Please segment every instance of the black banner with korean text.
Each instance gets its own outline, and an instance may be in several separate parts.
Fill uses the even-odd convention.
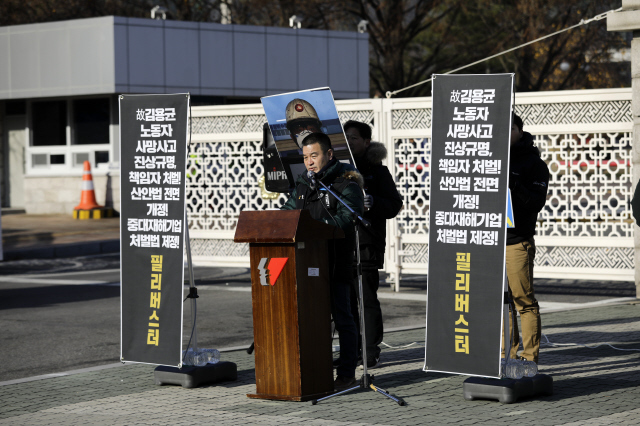
[[[183,303],[185,213],[185,180],[189,94],[170,95],[120,95],[120,102],[121,240],[121,361],[177,366],[181,362]]]
[[[505,252],[507,197],[513,78],[512,74],[492,75],[436,75],[433,80],[432,139],[430,170],[429,243],[425,371],[435,371],[491,377],[499,377]]]

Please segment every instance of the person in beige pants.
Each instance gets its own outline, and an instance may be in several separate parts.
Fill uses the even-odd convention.
[[[537,216],[545,205],[549,178],[548,167],[540,157],[539,150],[534,146],[532,134],[522,131],[523,125],[522,119],[514,114],[511,133],[509,189],[510,187],[515,227],[507,229],[506,254],[506,264],[510,295],[521,317],[523,350],[521,357],[531,361],[538,362],[541,332],[541,323],[538,303],[535,297],[533,285],[533,274],[535,254],[535,243],[534,239]],[[512,325],[512,337],[511,358],[516,358],[519,344],[517,323]]]
[[[510,293],[515,306],[521,317],[523,348],[522,357],[530,361],[538,362],[541,332],[541,322],[538,303],[535,297],[533,286],[533,267],[535,255],[535,243],[533,237],[528,240],[507,246],[506,253],[507,274]],[[511,358],[518,358],[517,353],[519,346],[519,332],[517,322],[513,325],[510,316],[510,327],[512,327],[512,337]]]

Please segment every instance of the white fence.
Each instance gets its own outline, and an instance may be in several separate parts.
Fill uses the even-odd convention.
[[[524,118],[525,129],[534,135],[544,161],[549,165],[551,176],[547,205],[540,215],[537,230],[536,276],[551,278],[634,280],[633,220],[630,209],[632,193],[632,169],[631,156],[632,140],[631,89],[611,89],[518,94],[516,98],[516,112]],[[283,195],[266,193],[259,184],[264,172],[262,164],[262,126],[265,120],[261,104],[232,106],[194,107],[187,194],[192,253],[197,263],[221,266],[248,266],[248,245],[232,243],[238,214],[245,209],[253,210],[277,207],[285,201]],[[395,179],[405,207],[394,220],[388,222],[385,270],[395,277],[399,273],[427,273],[429,168],[431,125],[431,98],[353,100],[336,102],[342,122],[352,119],[369,123],[373,128],[373,139],[385,143],[389,154],[386,163]]]

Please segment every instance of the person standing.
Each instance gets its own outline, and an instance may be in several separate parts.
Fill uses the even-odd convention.
[[[364,208],[361,176],[353,166],[339,162],[333,156],[333,151],[329,137],[323,133],[310,133],[301,142],[305,167],[313,176],[303,174],[297,179],[295,189],[281,209],[285,210],[296,209],[305,209],[309,211],[313,219],[342,228],[346,238],[329,240],[329,256],[331,303],[331,311],[339,337],[341,361],[337,368],[337,377],[333,386],[338,391],[347,389],[355,384],[355,370],[357,363],[357,328],[351,313],[350,300],[351,281],[355,248],[355,231],[351,212],[324,189],[317,187],[317,181],[322,182],[345,201],[357,213],[362,215]]]
[[[371,368],[378,364],[381,350],[379,346],[383,338],[383,321],[381,308],[377,295],[379,284],[379,269],[384,268],[384,256],[386,244],[386,220],[396,217],[403,204],[393,179],[387,167],[382,164],[388,153],[383,143],[371,142],[371,129],[368,124],[352,120],[345,123],[344,130],[358,170],[364,178],[364,189],[366,194],[364,198],[365,212],[363,217],[372,224],[370,228],[360,227],[360,249],[362,272],[363,296],[367,361],[367,367]],[[352,313],[359,329],[358,312],[358,282],[357,276],[352,285],[351,297]]]
[[[640,182],[638,183],[637,183],[631,203],[632,209],[632,215],[635,219],[636,225],[640,226]]]
[[[535,297],[533,285],[533,271],[536,248],[534,238],[538,214],[545,205],[548,188],[549,172],[547,165],[540,157],[540,151],[534,146],[532,134],[523,131],[523,120],[514,113],[510,141],[510,173],[509,177],[515,228],[507,228],[506,255],[506,267],[510,294],[521,317],[523,349],[521,357],[529,361],[538,362],[541,333],[541,323],[538,303]],[[517,322],[512,325],[513,344],[510,350],[511,358],[516,358],[519,345]]]

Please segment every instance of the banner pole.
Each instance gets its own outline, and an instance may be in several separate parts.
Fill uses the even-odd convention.
[[[503,314],[503,334],[504,338],[503,341],[505,357],[506,363],[510,357],[511,343],[511,331],[509,323],[510,318],[509,313],[509,305],[508,282],[508,278],[505,264],[503,286],[504,295]],[[501,376],[506,376],[506,371],[500,371]],[[501,370],[502,370],[502,362],[501,364]]]
[[[192,345],[194,352],[197,352],[198,345],[197,344],[197,328],[196,324],[197,314],[197,310],[196,301],[197,295],[193,295],[195,287],[191,252],[190,245],[189,227],[187,213],[185,208],[185,247],[187,255],[187,263],[189,276],[190,290],[189,294],[191,301],[192,320],[193,332]],[[189,349],[187,346],[187,351]]]
[[[194,279],[190,241],[188,217],[188,210],[185,205],[184,219],[185,237],[185,246],[187,257],[187,264],[188,268],[190,289],[189,290],[189,296],[191,299],[192,322],[193,332],[192,330],[193,342],[193,351],[196,352],[198,347],[197,340],[197,307],[196,300],[198,297]],[[191,142],[192,128],[191,130],[193,116],[191,112],[190,93],[186,95],[189,100],[189,108],[188,115],[189,125],[188,129],[189,135],[189,145]]]

